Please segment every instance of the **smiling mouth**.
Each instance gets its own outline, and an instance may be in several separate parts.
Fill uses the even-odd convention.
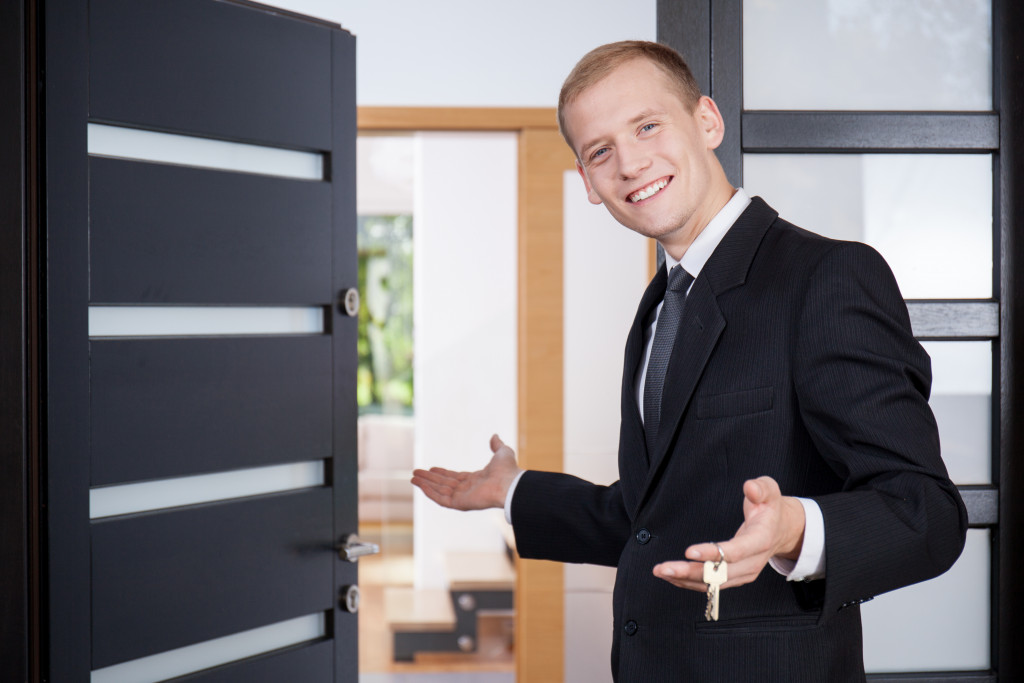
[[[672,178],[668,176],[658,180],[643,188],[631,194],[627,197],[627,201],[631,203],[637,203],[650,198],[657,194],[668,185]]]

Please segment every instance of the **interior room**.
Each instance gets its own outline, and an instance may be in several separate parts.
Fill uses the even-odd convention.
[[[1024,615],[1013,579],[1024,567],[1019,489],[1020,306],[1013,280],[1024,259],[1014,228],[1021,219],[1023,68],[1012,31],[1024,28],[1024,12],[1006,0],[819,0],[524,0],[514,3],[322,0],[146,0],[5,1],[0,21],[4,57],[0,85],[3,142],[0,262],[0,361],[16,371],[0,379],[3,442],[0,679],[108,682],[326,680],[372,683],[610,683],[615,568],[521,559],[502,509],[459,513],[434,504],[409,482],[414,468],[480,469],[490,458],[489,438],[500,434],[526,469],[565,472],[602,485],[618,480],[623,345],[644,291],[665,260],[655,242],[624,228],[589,196],[554,116],[559,87],[579,56],[602,44],[629,38],[663,42],[680,50],[723,112],[727,136],[717,154],[732,184],[765,199],[789,221],[829,237],[868,243],[888,261],[932,367],[931,397],[946,466],[970,513],[966,548],[948,573],[863,604],[864,662],[870,681],[998,681],[1024,674],[1024,654],[1012,643]],[[238,61],[215,82],[198,76],[214,54]],[[272,85],[290,106],[262,99]],[[155,61],[161,49],[183,74]]]

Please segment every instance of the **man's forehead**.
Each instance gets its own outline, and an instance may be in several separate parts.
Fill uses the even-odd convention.
[[[594,108],[607,105],[624,104],[623,115],[624,122],[633,121],[663,107],[656,105],[655,101],[666,95],[673,95],[675,90],[669,77],[657,64],[643,57],[637,57],[617,65],[610,71],[581,90],[564,108],[564,116],[566,124],[575,140],[574,123],[578,126],[581,115],[592,113]],[[623,72],[628,72],[624,86],[648,78],[659,80],[658,87],[642,88],[645,101],[629,100],[624,102],[620,90],[610,90],[606,87],[612,80],[622,80]],[[609,124],[622,122],[602,121]]]

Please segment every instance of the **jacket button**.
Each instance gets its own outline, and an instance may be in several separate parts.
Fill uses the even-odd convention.
[[[648,529],[642,528],[637,532],[636,537],[638,543],[642,545],[648,543],[651,538],[651,534]]]
[[[632,620],[630,620],[625,623],[624,630],[627,636],[633,636],[638,630],[638,626],[636,622]]]

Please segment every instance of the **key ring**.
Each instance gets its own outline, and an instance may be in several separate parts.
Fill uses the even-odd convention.
[[[715,544],[715,546],[719,552],[719,559],[715,563],[714,567],[717,570],[721,563],[725,561],[725,557],[724,552],[719,544]]]

